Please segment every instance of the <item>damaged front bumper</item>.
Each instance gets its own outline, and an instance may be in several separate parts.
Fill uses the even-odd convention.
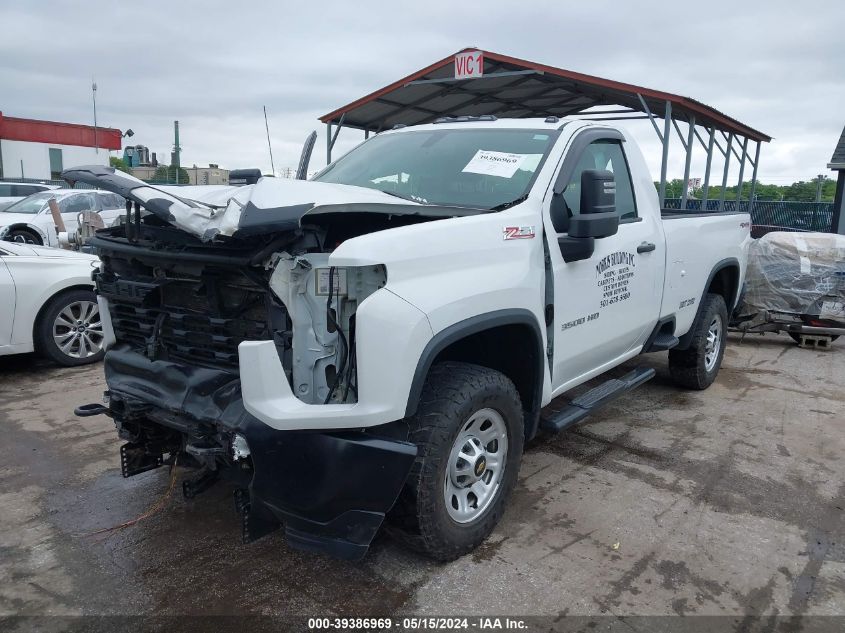
[[[361,559],[402,489],[418,450],[406,440],[407,431],[401,422],[371,427],[365,430],[275,430],[245,410],[238,375],[210,368],[190,367],[162,360],[152,360],[119,345],[108,351],[104,362],[109,391],[109,408],[90,406],[78,409],[80,415],[104,413],[113,418],[122,438],[129,440],[120,453],[124,476],[130,476],[174,461],[198,467],[200,475],[185,483],[184,492],[189,498],[221,477],[235,484],[235,505],[241,515],[243,540],[247,543],[283,526],[289,544],[295,548],[327,553],[338,558]]]
[[[242,513],[245,540],[251,540],[250,515],[259,512],[261,519],[283,523],[288,543],[299,549],[325,552],[340,558],[358,559],[363,556],[401,490],[417,452],[414,444],[358,432],[333,433],[276,431],[257,421],[251,421],[241,430],[250,445],[255,474],[249,488],[250,513]]]

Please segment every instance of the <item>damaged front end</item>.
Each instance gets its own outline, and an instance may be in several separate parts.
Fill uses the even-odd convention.
[[[266,232],[233,230],[231,235],[193,235],[133,200],[122,223],[98,233],[91,241],[103,263],[94,276],[106,326],[114,335],[104,360],[107,405],[86,405],[76,410],[79,415],[106,414],[112,418],[124,443],[121,449],[121,469],[125,478],[168,464],[192,467],[197,474],[183,483],[184,496],[192,498],[222,478],[234,484],[235,504],[242,518],[244,542],[249,542],[283,526],[290,545],[352,559],[362,557],[397,497],[416,456],[416,447],[407,441],[407,429],[402,420],[360,429],[352,426],[282,430],[267,424],[248,411],[243,392],[243,343],[273,350],[274,362],[283,369],[279,391],[292,392],[300,405],[350,413],[358,402],[356,348],[358,307],[386,284],[387,270],[381,265],[335,268],[328,265],[333,237],[321,226],[276,222]]]

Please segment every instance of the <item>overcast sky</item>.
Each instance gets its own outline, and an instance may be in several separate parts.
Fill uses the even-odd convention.
[[[762,149],[760,180],[782,184],[828,172],[826,165],[845,122],[844,2],[785,1],[672,3],[647,1],[535,2],[437,2],[279,2],[235,1],[102,3],[78,2],[0,2],[0,109],[5,115],[85,123],[92,122],[91,79],[96,77],[98,124],[136,131],[132,143],[145,144],[168,161],[173,142],[172,120],[180,120],[183,165],[218,163],[225,168],[254,167],[270,172],[262,106],[267,105],[276,170],[296,166],[304,137],[315,128],[320,135],[310,167],[325,164],[325,128],[316,118],[460,49],[471,46],[696,98],[775,138]],[[632,124],[657,179],[660,159],[653,131],[646,120]],[[341,131],[334,157],[361,141],[362,132]],[[682,174],[680,153],[674,153],[672,177]],[[702,176],[703,162],[695,161],[692,176]]]

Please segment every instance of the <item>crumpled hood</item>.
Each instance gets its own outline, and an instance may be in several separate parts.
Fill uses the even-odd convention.
[[[418,213],[427,206],[398,199],[377,190],[346,185],[286,179],[264,178],[254,185],[238,186],[207,185],[203,186],[159,186],[151,185],[112,167],[95,165],[71,168],[63,171],[62,176],[69,183],[82,182],[116,193],[141,204],[145,209],[177,227],[208,242],[218,236],[240,236],[296,229],[303,215],[321,207],[384,205],[384,213]]]

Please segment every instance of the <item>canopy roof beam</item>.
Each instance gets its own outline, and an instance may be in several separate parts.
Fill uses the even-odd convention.
[[[544,74],[543,71],[533,70],[520,70],[516,71],[495,72],[483,75],[484,78],[492,78],[525,75],[540,75]],[[407,86],[438,83],[452,83],[466,81],[465,78],[444,77],[446,78],[424,79],[411,81],[405,84]]]

